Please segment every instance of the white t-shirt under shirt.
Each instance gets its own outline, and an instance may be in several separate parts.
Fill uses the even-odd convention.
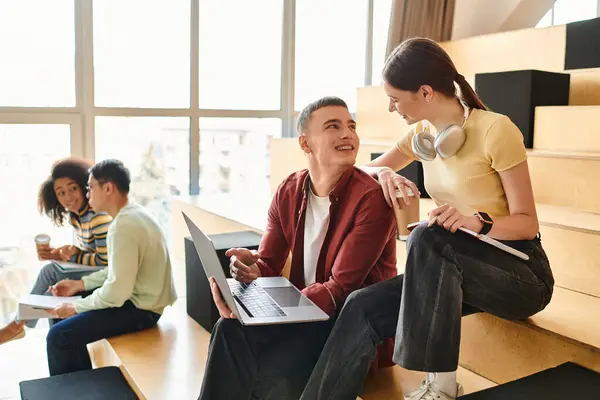
[[[318,197],[309,189],[308,205],[306,211],[304,231],[304,265],[305,287],[315,283],[316,279],[316,272],[318,260],[327,230],[329,222],[329,216],[330,200],[328,196],[322,197]]]

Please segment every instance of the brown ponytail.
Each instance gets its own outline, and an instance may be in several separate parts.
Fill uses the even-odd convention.
[[[470,108],[487,109],[465,78],[457,72],[455,65],[444,49],[435,41],[425,38],[410,38],[398,45],[391,53],[386,60],[383,71],[383,79],[394,88],[415,93],[424,85],[430,86],[435,90],[449,97],[459,97],[456,90],[455,81],[459,88],[462,99]]]
[[[463,75],[458,74],[455,80],[459,87],[462,100],[466,103],[469,108],[476,109],[487,110],[487,108],[478,96],[474,90]]]

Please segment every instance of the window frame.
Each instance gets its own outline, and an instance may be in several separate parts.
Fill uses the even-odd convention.
[[[283,9],[281,80],[281,108],[277,110],[225,110],[205,109],[199,108],[199,26],[200,0],[190,0],[190,108],[148,108],[96,107],[94,103],[93,32],[93,0],[74,0],[75,36],[75,77],[76,107],[0,107],[0,122],[7,121],[11,123],[68,123],[71,127],[71,150],[73,155],[95,160],[95,118],[102,116],[115,116],[136,117],[151,116],[188,117],[190,121],[190,180],[189,195],[196,195],[199,191],[199,171],[200,135],[199,122],[201,118],[278,118],[282,120],[282,137],[296,137],[294,123],[299,113],[295,111],[294,102],[295,36],[295,20],[296,0],[284,0]],[[368,0],[367,25],[365,55],[365,69],[364,86],[372,84],[373,32],[373,18],[374,0]]]

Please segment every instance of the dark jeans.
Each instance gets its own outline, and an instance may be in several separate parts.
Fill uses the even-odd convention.
[[[48,290],[49,286],[53,285],[64,279],[78,280],[85,276],[90,274],[94,271],[89,271],[81,272],[83,271],[63,272],[52,263],[51,262],[42,267],[30,292],[32,294],[53,296]],[[33,328],[37,325],[38,319],[34,320],[29,320],[25,322],[26,326]],[[50,326],[52,326],[55,320],[49,319]],[[104,269],[103,267],[99,267],[98,270]]]
[[[53,325],[47,336],[47,354],[50,376],[92,368],[86,344],[102,339],[147,329],[155,325],[161,316],[151,311],[136,308],[131,301],[126,301],[123,307],[89,311],[81,313],[60,321]]]
[[[524,319],[542,310],[550,301],[554,283],[550,267],[539,238],[529,241],[505,241],[510,245],[529,255],[530,261],[524,261],[461,232],[453,234],[438,226],[431,227],[419,226],[408,237],[405,274],[354,292],[348,297],[301,398],[305,400],[330,399],[354,399],[359,394],[370,367],[376,356],[376,346],[387,338],[395,337],[394,361],[405,369],[433,372],[447,372],[457,370],[461,331],[461,317],[466,309],[476,308],[506,319]]]
[[[207,363],[199,400],[224,400],[271,399],[275,400],[298,399],[302,392],[326,341],[334,321],[295,324],[260,326],[243,326],[236,320],[220,318],[212,332]]]

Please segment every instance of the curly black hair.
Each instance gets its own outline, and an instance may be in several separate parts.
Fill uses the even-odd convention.
[[[85,202],[87,203],[87,186],[89,173],[92,163],[85,159],[72,157],[57,161],[52,167],[50,176],[41,184],[38,196],[38,206],[39,212],[48,216],[56,226],[63,226],[66,217],[68,212],[59,202],[54,189],[54,184],[57,179],[62,178],[69,178],[76,182],[80,189]]]

